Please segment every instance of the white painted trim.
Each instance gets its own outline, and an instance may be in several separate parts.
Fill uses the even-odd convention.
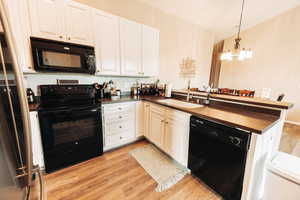
[[[287,123],[300,126],[300,122],[291,121],[287,120],[285,120],[285,123]]]

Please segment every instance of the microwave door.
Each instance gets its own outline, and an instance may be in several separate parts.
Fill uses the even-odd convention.
[[[88,73],[92,74],[95,73],[93,69],[95,65],[94,56],[94,48],[91,47],[75,45],[67,43],[53,41],[35,38],[31,38],[31,42],[33,51],[33,58],[35,69],[38,71],[52,71],[65,72],[84,73]]]
[[[47,69],[59,70],[70,71],[70,72],[74,71],[83,72],[83,66],[84,64],[83,55],[78,54],[74,54],[67,52],[61,52],[50,50],[40,50],[39,53],[40,62],[41,66],[43,66]]]

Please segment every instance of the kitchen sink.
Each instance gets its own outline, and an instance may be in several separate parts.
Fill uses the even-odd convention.
[[[158,102],[167,104],[180,107],[189,108],[189,109],[203,107],[203,105],[192,103],[182,101],[173,99],[165,99],[161,100],[158,100]]]

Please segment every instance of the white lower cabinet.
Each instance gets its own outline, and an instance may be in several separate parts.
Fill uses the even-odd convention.
[[[38,113],[35,111],[34,112],[30,112],[30,116],[31,134],[32,145],[33,163],[34,165],[38,165],[42,168],[44,168],[45,167],[44,162],[43,150],[41,136],[39,121],[38,117]]]
[[[164,151],[175,160],[184,166],[187,166],[188,158],[189,131],[190,114],[160,106],[154,104],[150,104],[149,115],[149,120],[147,120],[149,125],[148,129],[149,133],[146,136],[148,140],[149,140],[157,146]],[[147,114],[147,111],[144,113]]]
[[[134,102],[129,102],[125,103],[119,103],[109,104],[103,105],[103,128],[104,148],[105,151],[125,144],[135,140],[136,138],[136,110]]]
[[[165,110],[161,107],[152,105],[150,106],[149,129],[149,140],[159,147],[163,149],[163,138],[165,126],[165,120],[164,122],[165,116]]]
[[[144,136],[144,129],[145,131],[144,126],[144,103],[143,101],[140,101],[136,102],[136,137],[139,137]]]
[[[189,133],[189,126],[190,114],[172,110],[167,110],[167,115],[165,123],[166,123],[165,129],[164,140],[164,149],[166,153],[167,153],[177,161],[182,164],[182,165],[187,166],[188,159],[188,155]]]
[[[143,113],[144,121],[143,125],[144,129],[144,135],[148,140],[149,138],[149,121],[150,115],[149,117],[150,113],[150,104],[148,102],[144,102],[143,105]]]
[[[106,151],[121,146],[137,140],[143,136],[162,150],[179,163],[187,167],[188,159],[189,130],[190,114],[172,109],[145,101],[137,101],[139,102],[116,103],[103,105],[103,127],[104,151]]]

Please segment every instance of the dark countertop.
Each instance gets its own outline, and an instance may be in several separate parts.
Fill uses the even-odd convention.
[[[257,97],[252,98],[248,97],[233,96],[229,95],[217,94],[211,94],[211,97],[212,99],[229,101],[232,102],[250,104],[260,106],[264,106],[272,108],[287,109],[293,108],[294,104],[287,102],[282,102],[265,99]],[[206,92],[191,92],[192,95],[197,96],[203,97],[207,97],[208,93]],[[187,94],[187,91],[185,90],[173,90],[172,93],[176,94]]]
[[[274,115],[251,111],[239,108],[235,108],[223,106],[205,106],[197,108],[188,108],[177,106],[172,105],[165,103],[157,101],[166,98],[164,97],[146,96],[138,97],[124,96],[119,99],[113,100],[109,98],[105,98],[100,100],[102,104],[108,104],[125,102],[136,101],[142,100],[176,109],[181,111],[186,112],[198,117],[216,122],[221,123],[228,126],[239,128],[249,131],[257,133],[263,133],[273,126],[279,119],[279,117]],[[30,111],[34,111],[38,110],[39,104],[32,104],[28,107],[30,107]]]
[[[120,103],[124,102],[137,101],[141,100],[141,97],[137,96],[122,96],[119,98],[115,99],[107,98],[99,99],[98,101],[105,105],[105,104]]]
[[[261,134],[265,132],[277,123],[280,117],[274,115],[256,112],[246,110],[242,109],[223,106],[205,106],[197,108],[190,108],[192,109],[172,105],[164,103],[157,101],[163,99],[162,97],[142,97],[143,100],[172,108],[185,112],[186,112],[198,117],[216,122],[221,123],[228,126],[239,128],[249,131]]]

